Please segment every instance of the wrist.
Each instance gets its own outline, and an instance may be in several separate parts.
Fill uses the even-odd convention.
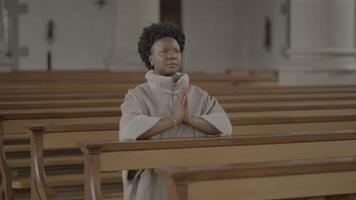
[[[189,115],[187,118],[187,125],[188,123],[191,127],[192,125],[194,128],[197,122],[197,117]]]

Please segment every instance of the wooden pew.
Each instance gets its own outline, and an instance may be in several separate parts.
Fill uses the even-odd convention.
[[[257,116],[253,117],[244,118],[243,114],[229,114],[233,124],[234,133],[243,134],[249,134],[249,131],[245,132],[241,131],[235,132],[237,130],[241,130],[241,126],[243,128],[248,127],[251,132],[255,129],[261,134],[265,131],[264,133],[268,133],[265,129],[265,126],[274,126],[278,129],[282,129],[282,133],[287,133],[292,131],[306,131],[305,127],[309,128],[312,127],[312,131],[324,131],[346,129],[350,129],[354,128],[356,123],[353,123],[356,119],[355,115],[346,113],[347,114],[339,114],[338,115],[336,111],[332,111],[329,117],[325,112],[321,112],[320,115],[313,115],[309,117],[305,115],[305,111],[302,111],[303,115],[299,116],[292,116],[299,113],[294,112],[292,115],[289,111],[286,115],[281,115],[277,116],[269,115],[264,116],[265,118]],[[62,119],[57,117],[66,117],[65,112],[60,115],[56,112],[53,117],[57,120]],[[21,148],[15,148],[15,151],[28,151],[30,148],[25,149]],[[95,122],[101,118],[88,118]],[[113,123],[117,123],[120,118],[112,118],[114,119]],[[273,130],[268,134],[274,134],[278,131]],[[49,113],[45,113],[45,117],[51,117]],[[277,128],[282,126],[284,125],[289,129],[281,128]],[[72,113],[67,113],[67,117],[72,115]],[[336,126],[326,126],[331,123]],[[89,113],[89,117],[93,115],[92,113]],[[80,113],[84,116],[85,113]],[[294,127],[300,128],[298,130]],[[310,129],[307,130],[311,131]]]
[[[0,73],[0,81],[3,83],[14,83],[12,82],[21,83],[30,83],[54,81],[66,81],[79,82],[86,81],[113,82],[111,81],[120,82],[139,82],[144,80],[145,71],[141,71],[133,72],[121,72],[99,71],[65,71],[43,72],[35,71],[37,72],[22,72],[4,73]],[[206,73],[202,72],[196,73],[192,72],[188,72],[191,76],[192,81],[210,81],[216,81],[214,82],[230,80],[235,81],[251,82],[260,81],[272,81],[277,82],[278,78],[278,74],[274,71],[266,71],[262,72],[261,70],[247,70],[241,71],[237,72],[231,73]]]
[[[120,116],[120,107],[95,107],[89,108],[83,107],[85,108],[70,108],[62,109],[64,108],[40,109],[16,110],[0,111],[0,117],[3,117],[5,134],[9,128],[15,132],[24,133],[24,128],[19,128],[22,130],[15,130],[16,124],[35,123],[44,119],[50,119],[54,122],[56,118],[71,118],[71,120],[85,117],[86,118],[92,118],[96,119],[100,117],[107,117],[109,116],[116,117]],[[355,109],[353,101],[342,101],[342,103],[335,103],[335,108],[341,108],[339,109],[333,109],[333,102],[329,102],[330,106],[327,108],[328,104],[320,105],[310,102],[311,105],[305,104],[296,105],[284,103],[279,104],[269,103],[261,103],[261,107],[256,104],[223,104],[227,112],[230,113],[238,111],[236,114],[231,114],[231,117],[235,117],[253,116],[257,115],[261,116],[266,114],[270,115],[279,113],[282,115],[294,116],[295,115],[304,115],[303,113],[309,114],[318,113],[320,109],[330,109],[326,111],[323,111],[326,116],[329,112],[332,115],[339,113],[353,113]],[[254,112],[263,110],[281,110],[281,111],[261,112]],[[308,111],[305,109],[317,109],[314,111]],[[293,110],[294,109],[295,111],[283,111],[284,110]],[[302,108],[303,111],[296,111]],[[350,109],[340,109],[345,107]],[[241,112],[243,111],[253,111],[251,112]],[[41,123],[48,123],[46,122],[38,122]]]
[[[184,200],[195,199],[210,200],[220,199],[229,200],[242,199],[246,200],[265,199],[283,199],[332,195],[337,194],[348,194],[356,192],[356,156],[351,156],[347,157],[341,157],[303,160],[291,160],[259,162],[245,164],[233,164],[209,166],[179,167],[168,167],[155,169],[155,172],[160,176],[165,178],[167,183],[167,200]],[[344,196],[344,200],[349,199],[353,199],[352,196]]]
[[[61,133],[59,134],[53,138],[47,139],[50,143],[54,143],[57,145],[62,146],[62,148],[66,147],[67,146],[62,144],[64,143],[55,143],[59,141],[57,138],[64,138],[62,133]],[[99,125],[101,124],[93,125],[94,126],[87,125],[81,126],[83,130],[92,131],[94,131],[90,129],[95,128],[96,125],[97,127],[104,126],[104,127],[108,125],[104,123],[104,124]],[[75,133],[77,131],[75,126],[73,127],[66,125],[68,126],[63,128],[67,130],[68,131],[72,131],[70,132],[74,135],[72,137],[76,139],[78,139],[78,138]],[[58,125],[56,128],[52,128],[52,131],[50,131],[54,136],[56,132],[57,131],[53,131],[57,129],[58,132]],[[240,120],[236,120],[235,123],[244,123]],[[268,118],[264,119],[266,120],[262,120],[266,123],[272,119],[268,120]],[[117,123],[110,124],[112,125],[110,126],[115,127],[116,124],[117,126]],[[115,130],[114,135],[116,135],[118,131],[119,130]],[[34,134],[38,137],[42,134]],[[68,141],[72,141],[74,139],[67,139]],[[39,145],[35,143],[37,142],[34,142],[35,146],[37,146]],[[252,123],[254,122],[248,121],[248,123]],[[32,140],[35,141],[40,141],[39,139],[37,140]],[[43,171],[43,169],[41,170],[36,170],[39,171]],[[36,166],[42,166],[40,165],[36,164],[38,165]],[[41,140],[43,140],[41,136]],[[80,159],[77,160],[81,161]],[[288,123],[288,121],[285,122]],[[41,152],[40,155],[42,154]],[[84,135],[83,137],[85,137]],[[37,190],[39,190],[38,188]],[[273,120],[272,121],[273,123]],[[32,160],[33,162],[33,159]],[[38,162],[38,159],[37,160]]]
[[[226,94],[224,95],[214,96],[221,102],[256,102],[285,101],[308,100],[338,100],[355,99],[356,94],[351,92],[339,93],[333,93],[320,93],[315,94],[309,93],[308,95],[302,94],[291,94],[287,95],[279,94],[260,94],[230,95]],[[22,94],[14,95],[1,95],[0,98],[1,102],[36,101],[69,100],[95,100],[106,99],[104,100],[112,99],[116,99],[121,100],[124,96],[124,94],[112,93],[85,93],[83,94],[30,94],[26,95]]]
[[[109,124],[100,124],[90,125],[86,124],[86,125],[81,124],[82,130],[86,130],[91,132],[94,130],[90,130],[93,128],[102,126],[106,127],[105,126]],[[64,137],[63,137],[63,133],[60,132],[58,135],[53,138],[48,139],[47,142],[49,141],[53,141],[51,142],[56,144],[54,145],[63,144],[61,143],[57,143],[58,141],[62,141],[57,139],[60,138],[66,138]],[[76,132],[76,126],[72,127],[73,126],[66,124],[68,125],[63,126],[61,130],[65,130],[69,132]],[[36,144],[36,141],[40,144],[44,143],[43,142],[42,140],[36,139],[36,140],[32,140],[34,145],[31,146],[38,146],[38,144]],[[51,127],[52,131],[48,131],[52,133],[51,135],[55,135],[56,133],[57,132],[53,130],[59,129],[57,125],[57,128],[52,129]],[[114,127],[118,125],[118,123],[115,123],[110,125],[113,127]],[[264,121],[264,122],[268,122],[269,121],[267,117]],[[43,169],[39,169],[36,171],[43,171],[44,169],[44,168]],[[62,148],[66,147],[66,145],[62,145]],[[65,139],[68,141],[72,141],[73,139],[72,140],[68,139]],[[73,138],[78,139],[78,137],[76,136]],[[116,135],[118,130],[114,130],[116,131],[115,134]],[[241,120],[235,120],[238,122]],[[36,165],[39,166],[43,166],[41,165]],[[351,127],[347,127],[345,128],[349,128]],[[39,190],[41,189],[37,189],[37,191]],[[324,121],[326,119],[325,117]],[[79,161],[81,161],[80,158]],[[89,134],[88,137],[90,136]],[[41,184],[36,184],[39,185]],[[249,123],[251,123],[250,121]],[[76,135],[78,134],[74,134]],[[83,137],[85,137],[84,135]],[[33,162],[33,159],[32,160]],[[38,162],[38,159],[37,160]]]
[[[356,100],[324,100],[320,101],[314,100],[305,100],[278,102],[279,101],[269,102],[223,102],[225,101],[220,102],[221,106],[224,108],[226,112],[261,111],[276,110],[298,110],[305,109],[303,110],[318,109],[327,109],[350,108],[356,108]],[[47,110],[47,109],[70,108],[101,108],[120,108],[120,106],[123,101],[122,99],[107,100],[76,100],[68,101],[70,100],[52,101],[39,101],[17,102],[0,102],[0,112],[5,112],[15,110],[38,110],[42,109]]]
[[[263,129],[266,133],[266,127],[270,128],[272,133],[273,132],[280,130],[279,132],[298,131],[316,131],[320,128],[325,128],[334,130],[347,129],[351,129],[355,128],[355,109],[338,109],[334,110],[325,110],[305,111],[307,110],[295,111],[251,112],[229,113],[228,114],[234,126],[234,132],[241,134],[246,134],[251,132],[251,134],[259,134]],[[3,131],[5,134],[5,139],[13,137],[7,136],[7,133],[22,133],[26,132],[23,126],[25,124],[34,124],[39,123],[48,124],[62,122],[78,123],[82,122],[87,123],[104,121],[117,123],[120,119],[117,113],[111,110],[63,110],[55,112],[31,112],[9,113],[3,116],[6,119],[3,119]],[[255,128],[257,124],[261,128]],[[299,124],[304,122],[305,126],[301,124]],[[323,126],[318,127],[318,124]]]
[[[322,110],[308,111],[304,110],[298,111],[291,111],[255,112],[228,113],[234,126],[233,129],[235,133],[244,134],[259,134],[263,129],[266,133],[266,127],[270,128],[272,133],[281,129],[279,133],[291,131],[318,131],[319,128],[323,128],[335,130],[346,129],[351,129],[355,128],[355,109],[338,109],[336,110]],[[105,111],[97,110],[63,110],[56,112],[34,112],[30,113],[26,112],[18,113],[8,113],[4,115],[5,119],[3,119],[4,133],[23,133],[26,131],[23,127],[24,124],[34,124],[38,123],[49,124],[61,121],[62,122],[78,123],[87,121],[87,123],[104,121],[117,123],[120,119],[114,111],[109,110]],[[12,137],[5,135],[5,139]],[[92,117],[94,116],[102,116],[100,117]],[[259,125],[260,129],[255,125]]]
[[[34,125],[30,127],[31,132],[32,130],[31,139],[31,199],[35,200],[39,199],[43,200],[48,199],[55,199],[55,194],[50,192],[55,190],[53,186],[65,185],[67,186],[79,185],[83,185],[84,181],[81,175],[79,181],[76,174],[71,174],[65,179],[58,177],[55,179],[56,176],[46,176],[43,153],[45,149],[50,150],[63,151],[67,149],[73,149],[78,148],[76,142],[81,139],[114,141],[118,139],[118,123],[106,123],[102,124],[88,124],[56,125],[50,126]],[[112,185],[116,183],[116,186],[121,183],[119,173],[112,173],[106,175],[106,182]],[[78,163],[82,164],[83,160],[76,154],[72,154],[71,156],[61,156],[67,159],[74,157],[74,163]],[[121,195],[117,193],[107,194],[107,196],[120,198]],[[62,165],[70,165],[73,161],[71,162],[63,162]]]
[[[3,138],[4,132],[9,131],[13,133],[24,133],[24,128],[23,126],[27,123],[34,123],[38,122],[51,123],[55,122],[56,123],[60,122],[66,123],[70,122],[71,123],[87,123],[107,121],[114,122],[118,123],[119,118],[117,116],[117,112],[103,112],[99,110],[94,112],[80,112],[74,113],[66,111],[62,112],[42,112],[42,114],[38,113],[37,114],[25,112],[21,113],[15,113],[2,115],[3,118],[0,121],[1,126],[0,133],[1,137],[0,138],[1,151],[0,153],[1,163],[0,167],[1,171],[1,192],[7,195],[6,200],[11,200],[13,194],[12,187],[17,187],[21,188],[24,186],[18,185],[12,185],[12,174],[9,169],[8,165],[8,161],[4,155],[12,152],[4,148],[4,143],[6,143]],[[15,152],[24,153],[29,151],[28,145],[10,145],[10,147],[15,147]],[[23,140],[27,140],[22,135],[21,138]],[[29,180],[27,176],[25,180]],[[25,187],[29,188],[29,184]],[[23,166],[25,164],[19,164]],[[10,191],[5,193],[4,191]],[[97,116],[99,117],[92,117]]]
[[[322,110],[308,111],[304,110],[298,111],[290,111],[252,112],[227,113],[232,120],[235,120],[240,129],[234,129],[239,132],[246,132],[251,124],[250,122],[272,127],[270,124],[282,124],[288,121],[295,123],[299,122],[308,123],[306,122],[312,123],[339,122],[343,121],[348,123],[354,120],[353,116],[355,113],[355,109],[333,109],[329,110]],[[27,111],[2,113],[3,118],[3,128],[4,133],[24,133],[25,131],[22,124],[41,123],[47,124],[55,122],[59,119],[62,121],[74,122],[87,121],[106,120],[104,117],[109,117],[113,120],[119,121],[119,117],[120,113],[118,109],[110,110],[97,109],[68,109],[45,111]],[[269,120],[265,121],[258,117],[268,117],[266,116],[274,117],[273,121]]]
[[[87,81],[101,81],[132,82],[139,82],[144,80],[144,76],[146,72],[143,69],[142,71],[132,72],[121,72],[99,71],[66,71],[44,72],[24,72],[4,73],[0,73],[0,81],[5,83],[10,82],[20,83],[24,82],[27,83],[31,83],[50,81],[72,81],[76,82]],[[211,73],[192,73],[188,72],[188,74],[192,74],[192,81],[224,81],[228,80],[239,81],[256,80],[260,77],[256,77],[252,70],[247,73],[243,74]]]
[[[309,159],[315,159],[331,157],[356,156],[356,135],[355,131],[341,134],[337,133],[306,135],[290,135],[268,136],[243,137],[221,138],[197,139],[153,141],[119,142],[86,142],[84,141],[79,143],[84,154],[85,162],[85,190],[86,200],[97,199],[102,199],[100,184],[100,173],[132,169],[149,169],[173,166],[191,166],[242,163],[249,163],[275,161]]]
[[[206,83],[197,83],[196,85],[200,86],[206,90],[211,94],[215,96],[223,94],[289,94],[296,93],[294,94],[319,93],[325,93],[330,92],[335,93],[356,92],[356,87],[351,85],[349,86],[315,86],[281,87],[277,86],[261,87],[248,87],[231,85],[224,83],[219,84],[215,83],[208,82]],[[125,94],[128,89],[133,87],[137,85],[137,83],[111,84],[93,84],[89,85],[77,84],[68,84],[63,85],[55,86],[46,85],[48,86],[29,87],[29,86],[24,87],[14,86],[6,88],[0,88],[0,94],[4,95],[27,94],[57,94],[64,93],[68,94],[79,93],[85,94],[86,93],[120,93]]]
[[[246,94],[297,94],[320,93],[335,93],[356,92],[356,86],[330,86],[326,87],[322,86],[316,87],[311,86],[287,87],[281,87],[277,86],[271,87],[240,87],[232,86],[228,87],[224,85],[223,86],[215,84],[216,86],[207,85],[209,86],[199,85],[206,90],[214,96],[224,94],[237,94],[241,95]],[[71,85],[60,87],[48,87],[40,88],[18,89],[11,88],[0,91],[0,93],[5,95],[8,94],[48,94],[65,93],[69,94],[78,93],[107,93],[109,92],[124,93],[124,95],[129,88],[133,88],[136,84],[129,84],[125,85],[119,84],[121,85],[110,85],[110,87],[107,85],[93,87],[89,86],[83,86],[79,85],[78,87]]]
[[[42,103],[43,107],[46,107],[44,103],[53,104],[64,104],[74,102],[72,103],[87,102],[87,103],[94,102],[121,102],[123,98],[123,95],[111,94],[100,95],[94,94],[84,94],[62,95],[58,94],[56,95],[20,95],[6,96],[4,95],[0,96],[0,101],[3,108],[7,108],[6,104],[11,106],[10,107],[18,105],[24,105],[23,107],[27,108],[26,105],[27,104],[33,103],[36,109],[36,105]],[[280,102],[297,101],[301,102],[306,101],[322,101],[345,100],[356,100],[356,93],[330,93],[328,94],[314,94],[302,95],[298,94],[280,95],[276,94],[268,95],[269,94],[261,95],[228,95],[216,96],[216,99],[221,103],[236,103],[269,102]]]
[[[54,90],[59,92],[62,87],[66,91],[76,90],[81,91],[90,88],[100,88],[106,90],[111,88],[116,90],[120,88],[130,88],[134,85],[136,85],[144,81],[144,75],[141,73],[134,74],[116,73],[101,73],[93,76],[92,72],[87,77],[85,73],[78,78],[78,73],[69,74],[71,73],[60,74],[56,75],[56,73],[47,73],[40,75],[36,78],[32,77],[28,77],[24,79],[18,77],[11,81],[11,77],[6,80],[6,76],[1,79],[0,93],[5,94],[9,92],[13,94],[18,93],[22,94],[31,92],[32,93],[50,92]],[[222,74],[196,74],[191,80],[192,82],[202,86],[216,87],[217,86],[231,86],[236,85],[235,82],[240,81],[238,76]],[[243,80],[245,83],[247,80]],[[214,84],[210,83],[214,81]]]

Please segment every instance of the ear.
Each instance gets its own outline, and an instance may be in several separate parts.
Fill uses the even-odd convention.
[[[153,63],[153,58],[151,54],[149,57],[149,59],[151,66],[155,65]]]

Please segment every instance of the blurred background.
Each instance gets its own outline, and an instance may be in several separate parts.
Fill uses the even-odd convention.
[[[145,70],[137,52],[138,37],[144,27],[154,22],[170,21],[181,25],[187,37],[186,50],[183,57],[185,71],[208,72],[218,73],[237,70],[273,70],[279,72],[279,80],[281,84],[330,84],[330,80],[337,84],[348,84],[356,81],[355,48],[356,7],[355,0],[207,0],[14,0],[1,0],[0,71],[63,70],[90,70],[135,71]]]

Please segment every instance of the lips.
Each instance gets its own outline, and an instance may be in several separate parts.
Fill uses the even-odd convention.
[[[170,63],[165,66],[170,67],[177,67],[179,65],[174,63]]]

